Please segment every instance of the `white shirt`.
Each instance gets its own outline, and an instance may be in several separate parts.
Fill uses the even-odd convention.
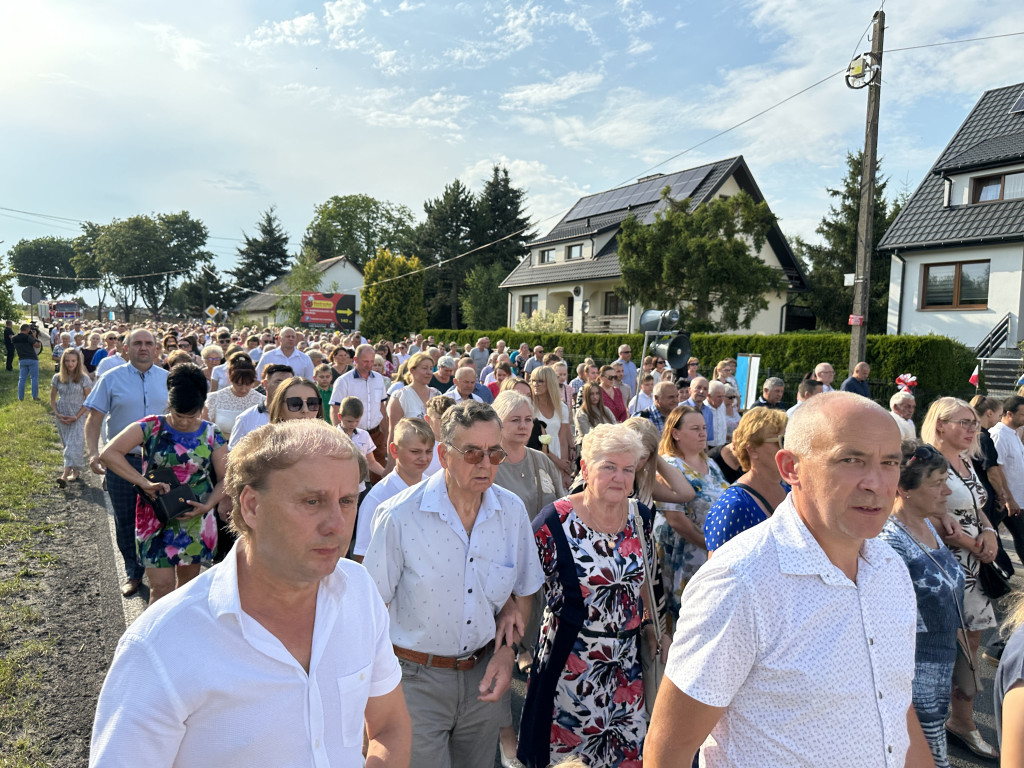
[[[627,409],[630,415],[634,415],[640,411],[654,407],[653,397],[640,391],[630,400]]]
[[[264,353],[256,364],[257,368],[257,378],[261,379],[263,370],[267,365],[274,364],[289,365],[292,369],[294,375],[314,380],[314,367],[308,355],[300,350],[294,349],[290,357],[286,356],[279,346]]]
[[[901,432],[901,440],[916,440],[916,429],[912,419],[906,419],[891,410],[890,414],[894,419]]]
[[[384,417],[381,405],[388,397],[388,387],[391,382],[385,377],[371,370],[368,378],[359,376],[358,371],[354,369],[339,377],[334,384],[330,401],[330,405],[340,405],[344,397],[353,396],[359,399],[363,403],[364,412],[359,422],[359,427],[365,430],[372,430],[379,426]]]
[[[563,424],[567,425],[571,422],[568,406],[559,399],[554,406],[551,417],[544,416],[534,404],[533,411],[534,419],[545,421],[545,433],[553,438],[548,445],[548,452],[555,457],[562,458],[559,434],[560,429]]]
[[[712,412],[714,439],[708,439],[708,446],[712,447],[724,445],[729,441],[727,423],[727,411],[725,402],[724,401],[717,407],[708,406]]]
[[[238,545],[223,561],[148,609],[122,636],[98,701],[89,766],[124,766],[131,756],[143,756],[147,766],[303,766],[360,766],[365,708],[369,697],[386,695],[398,686],[402,674],[389,639],[387,610],[362,567],[342,558],[333,573],[321,580],[318,591],[309,670],[308,674],[277,638],[240,608],[237,580]]]
[[[364,556],[369,544],[375,512],[380,504],[408,488],[407,484],[395,470],[387,474],[380,482],[373,486],[363,499],[359,506],[353,550],[353,555]]]
[[[742,533],[722,546],[687,585],[665,675],[683,692],[706,705],[727,708],[702,747],[702,766],[740,768],[769,766],[851,768],[903,766],[909,743],[906,715],[911,702],[911,685],[915,668],[916,599],[905,564],[883,540],[867,539],[861,549],[855,585],[827,557],[800,518],[789,495],[769,520]]]
[[[495,617],[510,595],[525,596],[537,593],[544,579],[530,521],[522,501],[510,492],[493,485],[484,492],[471,535],[467,533],[448,496],[445,471],[439,473],[383,503],[379,508],[363,564],[379,588],[391,616],[391,639],[398,647],[449,656],[463,656],[474,652],[495,638]]]
[[[116,353],[112,353],[103,358],[97,365],[95,373],[96,377],[98,378],[110,369],[126,364],[127,361],[120,355]]]
[[[457,403],[465,399],[461,395],[455,387],[454,387],[445,394],[453,399]],[[475,394],[471,393],[469,400],[470,399],[477,402],[483,402],[482,398]]]
[[[1000,421],[989,430],[989,434],[995,445],[999,458],[999,462],[1003,467],[1003,472],[1014,499],[1019,506],[1024,499],[1024,445],[1015,431]]]
[[[228,446],[229,451],[235,448],[239,441],[249,433],[269,423],[269,416],[263,403],[249,408],[241,413],[235,421],[234,426],[231,431]]]
[[[214,367],[211,372],[211,380],[216,381],[218,385],[218,391],[226,388],[230,386],[228,375],[228,368],[227,363],[222,363],[222,364]]]

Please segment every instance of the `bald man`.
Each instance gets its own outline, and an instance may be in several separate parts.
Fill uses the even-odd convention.
[[[279,347],[262,354],[257,366],[257,376],[261,378],[263,369],[270,364],[286,365],[290,367],[296,376],[304,377],[310,380],[314,379],[314,365],[306,353],[297,348],[298,340],[298,333],[292,327],[283,327],[279,333]]]
[[[905,564],[887,544],[876,539],[891,511],[899,479],[901,450],[899,429],[884,408],[858,395],[841,392],[819,395],[805,402],[788,422],[785,446],[775,457],[782,478],[793,490],[768,520],[731,539],[689,582],[645,745],[646,768],[689,767],[699,748],[706,768],[752,768],[780,764],[794,768],[934,765],[911,701],[917,615],[915,595]]]
[[[857,363],[851,376],[844,380],[840,387],[841,391],[850,392],[857,394],[870,399],[871,397],[870,388],[867,381],[870,374],[870,365],[863,361]]]

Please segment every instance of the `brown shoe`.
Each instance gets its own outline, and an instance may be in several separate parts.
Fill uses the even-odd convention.
[[[126,579],[121,588],[121,593],[123,597],[127,598],[136,594],[141,586],[141,579],[131,578]]]

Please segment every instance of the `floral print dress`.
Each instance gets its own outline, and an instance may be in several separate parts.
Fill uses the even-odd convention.
[[[567,497],[553,502],[574,558],[585,610],[586,618],[556,684],[550,734],[550,760],[556,763],[568,755],[577,755],[591,767],[642,766],[642,745],[647,729],[642,672],[638,649],[643,608],[640,598],[644,582],[641,546],[634,527],[642,523],[633,505],[623,531],[613,535],[590,530],[577,516]],[[533,675],[545,675],[560,621],[557,615],[566,596],[558,576],[557,547],[545,524],[534,533],[546,579],[547,594]]]
[[[687,583],[708,558],[707,549],[686,542],[669,524],[663,512],[659,510],[655,518],[654,535],[657,545],[668,612],[673,621],[677,618],[681,604],[681,596]],[[695,499],[682,505],[666,503],[659,504],[661,509],[683,511],[699,532],[703,532],[705,522],[711,508],[728,488],[729,484],[718,465],[710,458],[706,459],[708,470],[706,474],[700,473],[675,456],[663,455],[665,460],[683,473],[695,491]]]
[[[983,509],[988,498],[987,492],[968,457],[962,456],[963,462],[969,472],[969,476],[961,476],[952,467],[948,470],[947,485],[951,493],[946,499],[946,510],[956,518],[964,533],[975,539],[981,532],[978,510]],[[995,627],[997,623],[991,602],[981,590],[978,575],[981,564],[970,551],[957,547],[950,547],[962,569],[965,577],[964,600],[964,620],[968,630],[982,630]]]
[[[219,428],[211,422],[203,421],[200,428],[194,432],[184,433],[176,430],[161,416],[147,416],[138,423],[144,434],[143,447],[144,451],[143,474],[153,468],[172,468],[179,482],[188,484],[199,500],[203,501],[212,492],[214,485],[212,456],[215,449],[227,443]],[[195,564],[210,565],[217,546],[216,509],[186,520],[174,519],[164,525],[160,523],[148,499],[140,492],[136,508],[136,544],[139,557],[146,568],[160,568]]]

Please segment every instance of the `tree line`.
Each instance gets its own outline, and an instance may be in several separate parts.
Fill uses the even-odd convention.
[[[199,316],[209,304],[228,310],[280,278],[273,291],[284,295],[278,305],[293,322],[298,320],[300,291],[338,288],[321,285],[320,261],[343,256],[364,273],[363,330],[371,336],[393,336],[419,327],[496,328],[506,324],[507,297],[499,284],[529,252],[528,243],[537,235],[525,210],[526,191],[514,185],[506,168],[495,166],[478,195],[456,178],[437,197],[425,200],[420,223],[408,207],[362,194],[334,196],[317,206],[294,254],[273,206],[261,213],[253,234],[243,233],[234,268],[220,274],[213,265],[206,226],[187,211],[137,216],[103,225],[86,221],[78,238],[46,237],[20,241],[7,253],[14,272],[49,276],[20,281],[37,285],[48,298],[71,296],[82,288],[96,291],[98,310],[114,305],[129,318],[140,304],[154,316]],[[652,306],[679,306],[691,331],[749,327],[749,320],[763,308],[765,290],[786,291],[782,279],[755,256],[774,217],[765,206],[740,195],[688,209],[688,201],[671,201],[653,226],[643,227],[628,219],[619,234],[620,294],[629,301]],[[791,237],[793,248],[808,272],[811,290],[792,299],[813,312],[819,329],[844,331],[853,289],[843,287],[843,275],[854,270],[862,158],[859,153],[846,155],[846,173],[839,187],[827,189],[833,203],[816,230],[823,242],[813,245]],[[885,333],[889,261],[875,253],[872,259],[870,333]],[[875,245],[893,221],[908,193],[889,202],[879,164],[876,168]],[[0,273],[0,305],[11,300],[11,275]]]

